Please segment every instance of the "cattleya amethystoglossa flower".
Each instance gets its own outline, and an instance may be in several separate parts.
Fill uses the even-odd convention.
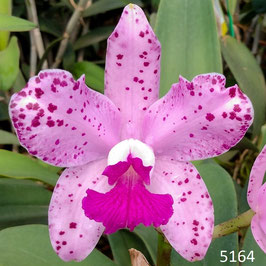
[[[256,213],[252,219],[251,224],[251,230],[255,240],[262,250],[266,253],[266,204],[265,206],[266,200],[266,183],[263,184],[263,179],[266,172],[266,144],[256,159],[252,168],[251,171],[248,188],[247,197],[249,205],[254,212]]]
[[[196,168],[188,161],[213,157],[225,152],[242,138],[253,121],[253,108],[248,98],[235,86],[225,89],[225,79],[223,75],[213,73],[196,76],[191,82],[182,77],[171,88],[167,95],[158,100],[160,65],[160,44],[141,9],[135,5],[127,5],[117,26],[109,38],[106,59],[105,82],[105,96],[86,87],[84,75],[75,82],[69,72],[61,70],[49,70],[41,71],[38,76],[31,78],[24,89],[12,97],[10,105],[10,114],[21,144],[33,155],[50,164],[67,168],[60,177],[54,190],[49,209],[49,226],[51,242],[58,255],[64,260],[82,260],[92,251],[103,232],[110,234],[121,228],[127,227],[131,230],[141,222],[146,226],[152,225],[160,228],[174,249],[189,261],[199,260],[204,257],[211,241],[214,223],[213,205],[207,189]]]

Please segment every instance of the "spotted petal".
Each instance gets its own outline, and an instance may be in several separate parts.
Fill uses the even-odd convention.
[[[51,242],[59,257],[66,261],[73,260],[79,261],[84,259],[94,248],[104,230],[104,226],[86,217],[82,208],[82,200],[86,195],[86,191],[88,188],[103,192],[110,190],[106,177],[101,175],[107,163],[107,162],[104,158],[103,160],[92,162],[80,167],[75,167],[65,170],[60,177],[54,190],[49,209],[49,227]]]
[[[264,252],[266,253],[266,234],[263,230],[260,225],[260,220],[258,214],[254,214],[256,215],[252,218],[251,224],[251,228],[253,236],[257,243]]]
[[[160,64],[160,45],[142,10],[137,5],[129,4],[125,8],[118,24],[108,40],[106,59],[105,82],[105,93],[115,104],[121,112],[123,123],[123,138],[127,138],[131,137],[138,138],[140,131],[140,125],[143,115],[149,106],[158,99]]]
[[[266,144],[263,149],[259,155],[256,159],[252,168],[249,181],[247,196],[248,202],[251,208],[255,211],[257,211],[258,203],[259,192],[263,182],[263,178],[266,170]],[[266,209],[265,212],[266,214]]]
[[[203,159],[216,156],[225,152],[240,141],[253,121],[253,109],[250,100],[239,89],[236,85],[225,90],[225,79],[223,75],[212,73],[196,76],[190,83],[181,76],[178,83],[173,85],[168,94],[152,105],[149,109],[145,116],[143,125],[144,129],[143,138],[144,142],[152,146],[156,154],[168,155],[180,161],[185,161]]]
[[[120,117],[119,112],[110,100],[101,94],[89,89],[84,82],[84,76],[77,81],[73,80],[72,76],[69,72],[61,70],[47,70],[39,73],[39,75],[30,79],[26,87],[19,92],[13,95],[10,104],[10,115],[17,134],[22,145],[33,155],[54,165],[63,166],[75,166],[84,164],[92,160],[106,157],[110,148],[119,141],[119,129]]]
[[[167,193],[171,195],[174,201],[174,213],[167,224],[161,226],[162,231],[174,249],[182,256],[189,261],[201,260],[204,257],[211,242],[214,224],[214,211],[211,198],[205,185],[195,167],[190,163],[186,163],[174,161],[169,158],[157,158],[152,178],[151,179],[151,184],[148,189],[154,193]]]

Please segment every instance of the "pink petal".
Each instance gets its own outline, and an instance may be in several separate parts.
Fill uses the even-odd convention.
[[[266,234],[266,200],[266,183],[264,183],[264,184],[260,189],[258,195],[258,201],[257,214],[259,218],[260,227],[261,227],[265,234],[266,237]]]
[[[251,208],[255,211],[257,211],[259,192],[263,182],[263,178],[266,170],[266,144],[256,159],[251,170],[251,171],[248,188],[247,196],[248,202]]]
[[[123,138],[128,138],[132,137],[137,138],[140,134],[140,126],[143,115],[151,104],[158,99],[160,66],[160,45],[142,10],[136,5],[131,4],[125,7],[125,8],[118,24],[108,40],[106,60],[105,83],[105,93],[115,104],[121,112],[123,121]]]
[[[54,249],[61,258],[66,261],[73,260],[81,261],[86,258],[96,245],[100,237],[104,230],[104,226],[86,217],[82,208],[82,200],[86,195],[86,190],[89,188],[98,190],[96,191],[106,192],[111,188],[108,184],[106,177],[101,175],[108,162],[105,160],[95,161],[83,166],[70,168],[64,171],[58,181],[51,200],[48,216],[49,222],[50,238]]]
[[[211,198],[204,183],[195,167],[190,163],[178,162],[165,158],[157,158],[153,174],[151,178],[151,185],[147,188],[154,193],[169,193],[172,197],[174,201],[174,214],[166,225],[161,226],[162,231],[175,250],[188,261],[194,261],[203,259],[211,242],[214,225],[214,211]]]
[[[264,252],[265,254],[266,252],[266,234],[262,229],[260,226],[260,221],[258,215],[256,214],[252,219],[251,224],[251,228],[253,236],[257,243]]]
[[[170,156],[176,160],[185,161],[203,159],[213,157],[223,153],[239,142],[244,135],[251,124],[253,119],[253,109],[250,101],[239,89],[236,85],[225,90],[225,76],[215,73],[210,74],[198,75],[190,82],[180,76],[179,83],[173,85],[168,94],[152,105],[149,109],[145,116],[143,125],[144,129],[144,142],[153,147],[155,153]]]
[[[85,197],[81,203],[87,217],[103,224],[106,228],[105,233],[110,234],[115,232],[120,229],[127,227],[132,231],[138,224],[142,223],[146,226],[152,225],[156,227],[167,223],[173,212],[172,206],[173,202],[171,195],[160,195],[151,193],[145,188],[144,183],[149,184],[150,180],[149,176],[152,166],[144,166],[142,160],[139,158],[132,158],[130,154],[125,162],[119,162],[114,165],[108,165],[104,171],[103,174],[107,176],[110,184],[116,183],[113,189],[106,193],[100,193],[94,190],[90,189],[87,190],[87,197]]]
[[[84,81],[85,77],[81,77],[78,81],[74,81],[70,73],[62,70],[46,70],[41,72],[38,76],[31,78],[25,88],[13,95],[10,104],[10,115],[17,134],[22,145],[33,155],[51,164],[61,166],[74,166],[81,165],[93,160],[107,156],[108,152],[112,146],[116,144],[119,140],[120,115],[117,109],[110,100],[101,94],[90,89],[86,86]]]

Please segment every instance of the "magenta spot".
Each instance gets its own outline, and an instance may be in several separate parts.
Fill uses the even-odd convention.
[[[196,239],[192,239],[190,242],[195,245],[197,245],[197,240]]]
[[[34,127],[38,127],[40,124],[39,118],[34,118],[32,121],[31,126]]]
[[[200,223],[196,220],[193,220],[193,225],[198,226],[199,224]]]
[[[197,179],[201,179],[201,177],[198,173],[196,177]]]
[[[55,78],[54,77],[53,82],[55,85],[59,85],[60,83],[60,82],[59,78]]]
[[[27,95],[25,91],[22,91],[18,93],[19,96],[26,97]]]
[[[209,113],[207,113],[205,118],[209,121],[211,122],[212,121],[216,118],[215,117],[213,114]]]
[[[57,110],[57,106],[52,104],[51,102],[48,106],[48,110],[52,113],[56,110]]]
[[[53,120],[49,120],[49,122],[48,120],[46,124],[50,127],[54,127],[55,123]]]
[[[69,225],[69,228],[72,229],[76,229],[77,224],[75,222],[71,222]]]
[[[61,246],[57,246],[56,249],[57,251],[61,249]]]
[[[116,32],[115,31],[114,35],[117,39],[119,36],[120,35]]]
[[[195,253],[195,256],[199,257],[201,255],[199,253]]]
[[[24,119],[25,119],[26,115],[24,114],[19,114],[19,118]]]
[[[211,87],[210,92],[213,92],[214,90],[214,88],[212,88]]]
[[[118,67],[122,66],[122,64],[117,62],[116,61],[117,66],[120,66]]]
[[[123,55],[121,54],[119,54],[116,56],[118,60],[121,60],[123,57]]]
[[[189,134],[190,138],[194,137],[194,134],[191,133]]]
[[[148,100],[148,97],[146,96],[142,98],[145,100]]]
[[[138,82],[138,77],[134,77],[133,80],[134,82]]]
[[[40,88],[35,88],[35,94],[36,98],[39,98],[37,99],[41,98],[41,97],[44,93],[44,91]]]
[[[236,93],[236,88],[234,87],[229,89],[229,94],[231,98],[235,97]]]
[[[40,83],[40,79],[37,77],[35,80],[36,83]]]
[[[200,129],[203,130],[207,130],[207,127],[204,126]]]
[[[62,245],[66,245],[68,243],[66,241],[62,241]]]
[[[73,111],[72,107],[71,109],[70,107],[67,111],[68,114],[71,114]]]
[[[55,142],[55,145],[57,145],[61,142],[60,141],[58,138]]]
[[[183,181],[186,183],[190,182],[189,181],[189,179],[187,178]]]
[[[150,39],[148,39],[148,43],[150,43],[151,45],[152,41],[151,39]]]
[[[152,92],[152,89],[150,88],[149,87],[148,92]]]
[[[230,114],[229,119],[233,120],[237,117],[236,116],[235,112],[231,112],[230,111],[229,116]]]
[[[235,104],[233,110],[236,112],[240,112],[241,110],[240,106],[238,105],[240,104]]]
[[[249,121],[253,119],[252,118],[251,115],[247,114],[244,115],[245,120]]]
[[[223,112],[222,115],[223,118],[226,118],[227,117],[227,113],[225,112]]]
[[[156,68],[154,71],[154,74],[157,74],[158,70]]]
[[[201,104],[200,106],[199,104],[198,109],[201,110],[202,108]]]
[[[212,79],[212,83],[214,86],[217,82],[217,80],[216,79]]]
[[[195,92],[194,91],[190,91],[190,95],[193,96],[195,95]]]
[[[142,64],[146,67],[150,66],[149,65],[149,62],[145,62]]]
[[[142,30],[139,34],[139,36],[143,38],[145,34]]]
[[[142,84],[144,83],[144,80],[139,80],[139,83]]]
[[[179,199],[183,202],[184,202],[188,199],[184,198]]]

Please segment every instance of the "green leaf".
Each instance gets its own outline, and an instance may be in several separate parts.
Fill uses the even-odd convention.
[[[79,62],[73,65],[73,66],[70,70],[76,79],[80,77],[84,73],[86,77],[85,83],[91,88],[98,91],[103,93],[104,89],[104,69],[95,64],[87,61],[82,61],[84,62]]]
[[[23,88],[25,87],[26,83],[25,79],[24,78],[20,69],[19,68],[18,74],[14,83],[13,88],[14,92],[18,92],[19,91]]]
[[[0,52],[0,63],[1,61],[0,68],[0,89],[3,90],[9,90],[15,81],[18,74],[19,68],[19,48],[17,43],[17,39],[16,37],[12,37],[10,42],[7,48],[4,50]],[[0,24],[1,26],[1,21]]]
[[[265,254],[260,248],[254,239],[253,235],[250,228],[247,231],[247,232],[244,239],[244,243],[242,249],[243,250],[245,250],[245,256],[247,257],[250,252],[253,251],[254,257],[255,259],[253,263],[251,260],[246,259],[246,261],[242,263],[242,266],[248,266],[261,265],[265,265],[266,259]]]
[[[1,0],[0,10],[0,14],[2,14],[11,15],[12,7],[12,1],[10,0]],[[10,31],[1,31],[0,29],[0,51],[5,49],[7,47],[10,33],[8,32]]]
[[[225,221],[237,216],[237,200],[234,185],[230,176],[222,167],[217,164],[212,160],[208,161],[210,160],[197,164],[197,168],[205,183],[207,187],[213,202],[215,213],[215,225]],[[237,233],[234,233],[225,237],[214,240],[211,244],[204,259],[201,261],[193,263],[193,266],[201,266],[226,265],[220,262],[220,250],[227,250],[227,253],[234,250],[236,254],[238,247],[238,242]],[[172,265],[185,266],[191,265],[191,263],[185,260],[177,253],[174,250],[172,253]],[[230,265],[238,265],[232,262]]]
[[[9,118],[8,109],[8,105],[6,103],[0,102],[0,121],[8,120]]]
[[[11,31],[27,31],[36,28],[36,25],[33,23],[27,20],[20,18],[7,15],[3,14],[0,14],[0,30]]]
[[[0,150],[0,175],[13,178],[20,179],[31,179],[43,181],[43,182],[54,186],[59,176],[57,174],[38,163],[38,161],[27,156],[13,152],[5,150]]]
[[[16,31],[14,32],[23,31],[28,31],[33,29],[37,26],[35,24],[29,21],[16,17],[4,14],[0,14],[0,30],[3,31]]]
[[[177,82],[180,74],[190,80],[196,75],[209,72],[217,72],[222,73],[222,65],[221,60],[220,47],[218,39],[216,23],[213,8],[212,1],[208,0],[194,1],[196,0],[161,0],[158,11],[155,28],[155,32],[161,43],[162,48],[161,67],[160,94],[163,95],[169,90],[172,84]]]
[[[138,5],[141,6],[143,5],[141,1],[139,0],[111,0],[113,1],[107,0],[100,0],[96,2],[95,2],[88,8],[83,12],[83,17],[87,17],[95,15],[109,11],[119,8],[121,8],[125,6],[130,3],[133,3]]]
[[[46,189],[42,186],[35,183],[31,181],[25,180],[19,180],[4,178],[0,178],[0,203],[1,201],[0,210],[1,215],[0,218],[0,229],[13,226],[18,225],[33,223],[42,223],[47,224],[47,219],[48,207],[52,193]]]
[[[255,58],[246,46],[240,42],[230,36],[226,36],[221,42],[223,56],[240,87],[243,92],[248,95],[253,105],[255,114],[253,126],[253,134],[257,136],[260,132],[260,129],[264,122],[265,116],[265,108],[266,104],[265,100],[266,96],[266,91],[265,82],[262,70],[257,63]]]
[[[99,27],[93,30],[82,36],[75,42],[74,46],[74,50],[77,50],[88,46],[99,42],[108,38],[112,31],[113,31],[114,27],[110,26],[106,26],[104,27]]]
[[[111,247],[114,259],[117,264],[123,266],[130,266],[131,264],[130,258],[128,250],[131,248],[134,248],[142,252],[146,258],[150,263],[151,259],[149,253],[142,240],[134,233],[127,230],[120,230],[114,234],[108,235],[108,239]]]
[[[229,3],[228,7],[231,14],[233,17],[236,8],[237,2],[237,0],[228,0],[228,5]]]
[[[263,148],[265,144],[266,146],[266,124],[264,124],[261,129],[261,138],[259,148],[260,152]]]
[[[19,145],[19,142],[16,136],[12,133],[2,130],[0,130],[0,144],[12,144]]]
[[[158,234],[153,227],[146,227],[142,225],[138,225],[134,230],[134,234],[135,232],[138,236],[144,243],[153,261],[154,266],[156,263],[157,253],[157,249],[158,243],[157,245],[158,239]]]
[[[74,266],[115,266],[115,263],[108,258],[96,249],[82,262],[65,262],[61,260],[53,250],[49,238],[48,227],[44,225],[28,225],[24,226],[20,226],[6,229],[0,232],[0,265],[11,266],[18,266],[18,261],[20,266],[59,266],[63,265]]]

